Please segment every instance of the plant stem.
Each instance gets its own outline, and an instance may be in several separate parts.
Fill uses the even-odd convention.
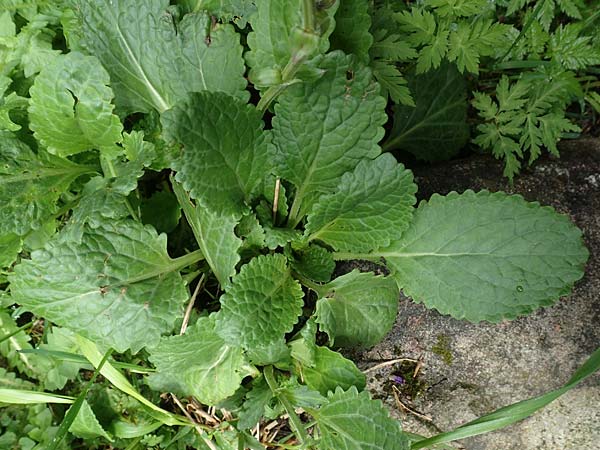
[[[325,293],[323,289],[324,286],[316,283],[312,281],[298,273],[294,272],[293,275],[296,278],[304,285],[310,289],[314,291],[321,297],[323,297]]]
[[[279,393],[277,383],[274,376],[273,366],[265,366],[263,373],[268,385],[272,392],[278,399],[281,402],[289,417],[290,425],[302,447],[304,447],[309,440],[309,438],[300,419],[296,413],[294,408],[287,398]]]

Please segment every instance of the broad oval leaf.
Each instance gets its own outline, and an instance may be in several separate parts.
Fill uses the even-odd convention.
[[[451,193],[444,197],[435,194],[429,201],[420,203],[411,226],[400,240],[384,250],[375,252],[385,258],[398,284],[407,295],[431,308],[460,319],[497,322],[529,313],[540,307],[551,305],[561,296],[569,293],[575,281],[581,278],[588,253],[582,242],[581,232],[566,216],[558,214],[551,208],[527,202],[520,196],[511,196],[501,193],[467,191],[463,194]]]
[[[315,416],[321,435],[321,439],[318,445],[319,450],[363,450],[367,449],[380,450],[410,450],[409,438],[402,432],[400,422],[390,417],[380,400],[372,400],[366,390],[360,393],[353,387],[345,391],[339,388],[328,396],[329,402],[317,411],[310,411]]]
[[[189,100],[164,113],[161,118],[166,135],[183,146],[182,154],[173,164],[173,168],[177,171],[176,180],[181,182],[192,198],[196,199],[217,213],[240,216],[248,209],[246,205],[262,188],[262,181],[270,172],[269,143],[267,134],[263,133],[263,124],[260,112],[254,107],[224,93],[212,92],[193,93]]]
[[[31,98],[29,109],[30,126],[38,140],[52,153],[63,157],[92,149],[112,149],[121,139],[122,125],[118,117],[113,114],[113,93],[108,85],[111,79],[98,60],[92,56],[85,56],[77,52],[72,52],[65,55],[56,56],[53,63],[41,70],[30,90]]]
[[[221,310],[217,319],[217,332],[226,341],[246,348],[265,347],[283,339],[285,333],[290,332],[297,321],[303,306],[303,292],[299,283],[293,279],[285,257],[280,254],[258,256],[242,267],[238,275],[233,278],[231,286],[221,298]]]
[[[329,391],[333,392],[339,387],[345,390],[353,386],[362,391],[366,385],[366,377],[356,366],[353,362],[345,358],[341,354],[324,347],[315,347],[315,355],[313,367],[306,366],[301,369],[303,378],[305,382],[310,388],[320,392],[322,395],[326,395]]]
[[[370,347],[380,342],[392,327],[397,314],[399,292],[392,278],[380,276],[376,276],[372,273],[361,273],[356,270],[337,278],[325,285],[319,290],[322,297],[318,300],[316,308],[317,318],[320,328],[328,334],[330,341],[330,345],[345,347]]]
[[[117,221],[113,223],[102,223],[96,228],[85,225],[80,239],[65,231],[43,250],[33,251],[30,260],[25,260],[15,268],[15,274],[10,277],[11,291],[15,301],[32,312],[119,352],[130,350],[135,353],[144,347],[153,347],[159,342],[160,335],[171,330],[177,317],[181,316],[187,293],[183,282],[177,270],[181,268],[181,263],[168,257],[166,246],[166,236],[157,234],[152,228],[133,221]]]
[[[163,392],[167,391],[186,396],[194,396],[201,402],[208,405],[214,405],[235,393],[244,377],[254,372],[246,360],[240,347],[229,345],[217,333],[215,327],[215,315],[208,317],[203,317],[183,335],[162,338],[158,347],[151,351],[149,359],[155,365],[157,372],[149,375],[148,382],[152,389]]]
[[[249,96],[245,91],[244,66],[239,38],[231,25],[217,24],[213,27],[207,14],[203,13],[186,15],[176,29],[173,16],[167,11],[169,0],[79,0],[80,18],[86,48],[99,59],[110,74],[116,97],[117,105],[124,114],[135,112],[150,112],[153,108],[162,113],[187,96],[188,92],[204,90],[225,91],[245,99]]]
[[[343,175],[339,185],[332,194],[321,196],[308,216],[305,234],[309,240],[319,239],[339,251],[368,251],[387,246],[391,242],[397,240],[409,226],[416,200],[414,195],[417,190],[411,171],[405,169],[402,164],[398,164],[391,154],[384,154],[373,160],[361,161],[354,170]]]
[[[415,106],[405,105],[398,105],[394,107],[393,124],[389,137],[382,147],[387,150],[399,150],[411,153],[418,159],[428,161],[446,160],[457,154],[469,139],[469,126],[467,122],[467,100],[466,83],[463,75],[459,73],[454,64],[446,63],[439,68],[423,74],[417,74],[407,75],[409,87],[415,102]]]
[[[325,72],[321,78],[311,83],[303,83],[291,86],[279,97],[279,102],[275,107],[276,114],[273,120],[273,133],[277,154],[278,175],[294,184],[297,189],[291,212],[292,220],[299,222],[321,195],[335,190],[343,174],[354,169],[358,160],[375,158],[381,151],[378,143],[384,134],[383,125],[387,119],[385,112],[386,101],[379,95],[379,86],[373,81],[371,71],[351,56],[335,51],[323,57],[318,66]]]

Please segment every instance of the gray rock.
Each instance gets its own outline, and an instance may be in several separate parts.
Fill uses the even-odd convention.
[[[422,386],[399,385],[401,402],[432,419],[427,421],[403,410],[395,401],[390,376],[398,371],[399,363],[368,373],[369,388],[390,407],[393,415],[401,419],[406,430],[428,436],[451,429],[508,404],[539,395],[561,386],[600,344],[600,140],[588,139],[562,144],[561,159],[544,158],[516,178],[512,187],[501,175],[501,163],[487,156],[477,156],[454,162],[415,170],[420,198],[428,198],[434,191],[443,194],[453,190],[461,192],[465,189],[503,191],[520,194],[529,200],[552,206],[569,216],[582,230],[591,255],[584,278],[576,286],[572,295],[528,317],[495,325],[485,323],[473,324],[452,319],[402,297],[395,327],[384,341],[373,349],[352,355],[363,370],[385,360],[400,358],[422,358],[422,365],[417,378]],[[455,445],[470,450],[594,450],[600,448],[600,378],[597,374],[533,417],[497,432],[466,439]],[[403,375],[409,376],[415,365],[405,364]],[[421,391],[413,399],[408,393],[411,389]]]

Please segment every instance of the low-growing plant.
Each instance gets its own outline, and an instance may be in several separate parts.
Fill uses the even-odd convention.
[[[386,106],[381,72],[386,38],[378,35],[379,51],[362,35],[355,37],[370,53],[369,59],[329,48],[341,39],[349,3],[310,0],[205,2],[153,0],[83,0],[15,4],[0,15],[3,104],[0,141],[0,259],[1,273],[0,349],[6,368],[0,368],[1,448],[59,448],[264,449],[251,430],[262,422],[285,417],[277,427],[291,434],[265,446],[297,449],[414,449],[494,429],[524,418],[592,373],[600,364],[598,351],[564,388],[488,416],[447,434],[426,440],[405,433],[379,401],[371,400],[362,371],[334,349],[374,346],[390,331],[397,313],[399,289],[416,301],[459,319],[496,322],[520,316],[557,301],[581,277],[588,256],[579,229],[553,209],[499,192],[455,192],[416,204],[414,175],[379,146],[387,119]],[[363,259],[385,268],[386,275],[364,272],[336,273],[336,261]],[[512,102],[519,102],[519,83],[506,91]]]

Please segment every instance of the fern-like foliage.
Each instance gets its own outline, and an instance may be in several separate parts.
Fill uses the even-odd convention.
[[[480,58],[493,55],[501,48],[506,48],[508,42],[507,37],[511,26],[495,22],[491,18],[494,11],[487,0],[426,0],[421,6],[397,13],[395,17],[402,32],[406,33],[408,42],[419,50],[417,61],[417,73],[423,73],[434,68],[438,68],[444,58],[455,63],[461,72],[467,71],[473,73],[479,73]]]
[[[527,8],[534,8],[541,4],[539,11],[539,17],[536,19],[546,32],[549,30],[553,21],[559,12],[564,14],[573,19],[582,19],[582,13],[585,9],[585,4],[583,0],[508,0],[508,1],[499,2],[507,7],[506,15],[509,16],[515,15]]]
[[[565,107],[573,98],[582,96],[581,88],[572,72],[561,72],[554,74],[541,70],[522,78],[511,84],[508,77],[503,76],[497,86],[495,100],[490,95],[479,92],[475,93],[473,103],[484,123],[477,126],[479,134],[473,141],[483,148],[491,150],[495,157],[505,161],[504,175],[511,180],[521,167],[521,160],[525,158],[525,153],[529,154],[528,159],[529,165],[540,156],[542,147],[546,147],[551,154],[558,155],[557,143],[563,133],[580,131],[579,127],[569,121],[565,116]]]

